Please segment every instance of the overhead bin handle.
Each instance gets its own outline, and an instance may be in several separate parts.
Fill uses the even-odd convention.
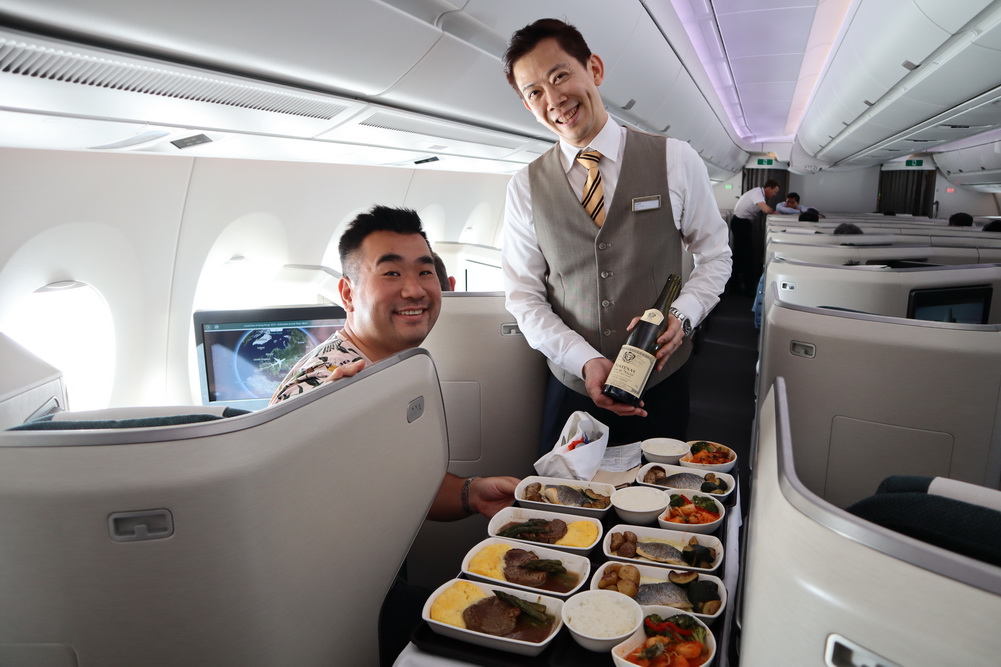
[[[166,538],[173,534],[174,529],[171,511],[164,509],[155,509],[142,511],[118,512],[109,515],[108,520],[109,530],[111,539],[116,542],[142,541]]]
[[[825,654],[825,664],[829,667],[902,667],[897,663],[889,660],[837,634],[831,633],[827,638]]]

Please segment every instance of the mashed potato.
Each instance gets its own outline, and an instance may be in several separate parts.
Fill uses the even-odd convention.
[[[503,574],[504,562],[504,556],[511,547],[506,544],[497,543],[486,546],[482,549],[469,560],[468,569],[471,573],[504,581],[506,580]]]
[[[460,580],[456,582],[437,597],[432,604],[430,611],[430,616],[433,620],[462,628],[467,628],[463,618],[463,610],[483,598],[488,597],[480,588],[469,582]]]
[[[568,524],[566,536],[555,542],[556,545],[572,547],[587,547],[591,545],[596,541],[598,534],[598,528],[594,523],[586,521],[576,521]]]

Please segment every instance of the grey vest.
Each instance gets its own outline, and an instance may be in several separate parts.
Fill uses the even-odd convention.
[[[622,167],[610,208],[606,200],[606,219],[599,229],[584,210],[566,177],[557,145],[529,165],[533,217],[539,245],[547,261],[547,298],[555,313],[606,357],[613,360],[628,336],[627,325],[654,303],[670,273],[682,274],[681,236],[674,222],[668,188],[666,168],[666,138],[627,129]],[[691,354],[691,343],[687,338],[680,349],[673,353],[663,371],[654,371],[646,387],[650,388],[682,366]],[[549,361],[550,370],[566,386],[586,396],[583,380]],[[651,196],[660,196],[660,208],[636,211],[634,199],[644,200]]]

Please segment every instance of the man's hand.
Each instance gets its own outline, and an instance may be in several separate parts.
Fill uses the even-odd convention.
[[[656,371],[662,371],[670,355],[678,349],[682,344],[684,337],[684,333],[680,321],[672,314],[668,314],[668,326],[662,334],[658,337],[657,342],[659,347],[655,355],[657,360],[656,365]],[[630,330],[633,325],[631,323]]]
[[[475,512],[488,518],[492,517],[503,508],[513,505],[515,500],[514,495],[515,490],[520,480],[514,477],[500,476],[493,477],[481,477],[474,480],[470,485],[468,493],[469,505]]]
[[[613,362],[603,357],[597,357],[586,362],[583,369],[585,388],[597,407],[607,409],[621,416],[636,416],[643,417],[647,416],[647,412],[642,409],[642,400],[638,408],[621,402],[615,401],[601,392],[612,366]]]

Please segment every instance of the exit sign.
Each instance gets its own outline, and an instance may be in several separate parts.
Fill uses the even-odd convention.
[[[910,159],[905,161],[905,166],[912,167],[919,167],[923,166],[923,159]]]
[[[773,165],[773,159],[768,158],[766,159],[757,159],[757,164],[760,165]]]

